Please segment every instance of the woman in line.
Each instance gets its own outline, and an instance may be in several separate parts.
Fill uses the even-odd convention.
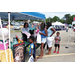
[[[41,35],[41,53],[38,58],[42,58],[43,54],[43,53],[44,47],[43,49],[45,42],[46,44],[46,38],[48,34],[47,33],[47,29],[45,27],[45,23],[41,23],[40,27],[41,29],[40,33]]]
[[[28,39],[30,35],[29,32],[29,28],[28,23],[24,23],[24,27],[22,29],[22,33],[21,31],[22,35],[22,39],[25,41],[27,41],[27,37]]]
[[[53,35],[56,31],[52,26],[51,22],[48,22],[47,25],[48,36],[47,37],[47,42],[49,50],[48,53],[45,54],[50,55],[51,54],[52,44],[52,43],[54,39]]]
[[[22,28],[22,32],[26,31],[29,32],[29,28],[28,23],[24,23],[24,27]]]

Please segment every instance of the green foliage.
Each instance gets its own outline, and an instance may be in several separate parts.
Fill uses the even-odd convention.
[[[54,22],[59,21],[62,23],[72,24],[73,19],[75,16],[75,15],[72,15],[72,16],[69,14],[65,14],[61,20],[58,16],[54,16],[53,18],[50,18],[50,22]],[[46,23],[49,22],[49,18],[47,18],[46,21]],[[62,19],[65,18],[66,18],[66,20]]]

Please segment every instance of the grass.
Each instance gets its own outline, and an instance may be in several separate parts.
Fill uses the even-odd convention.
[[[21,30],[14,30],[14,32],[21,32]],[[9,31],[12,33],[13,33],[13,31]]]

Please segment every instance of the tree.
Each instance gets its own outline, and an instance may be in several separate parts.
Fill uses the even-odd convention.
[[[54,16],[52,20],[52,22],[60,21],[60,18],[58,16]]]
[[[52,18],[50,17],[46,19],[46,23],[49,22],[49,18],[51,23],[52,22]]]
[[[65,23],[65,20],[61,19],[60,20],[61,23]]]
[[[68,24],[72,24],[73,19],[75,16],[75,15],[71,15],[73,16],[70,16],[67,22]]]
[[[66,18],[66,22],[67,24],[68,20],[71,16],[70,14],[65,14],[64,18]]]

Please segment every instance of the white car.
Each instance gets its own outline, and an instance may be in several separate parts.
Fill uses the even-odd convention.
[[[13,28],[15,31],[16,29],[19,30],[21,29],[21,26],[19,25],[14,25]]]

